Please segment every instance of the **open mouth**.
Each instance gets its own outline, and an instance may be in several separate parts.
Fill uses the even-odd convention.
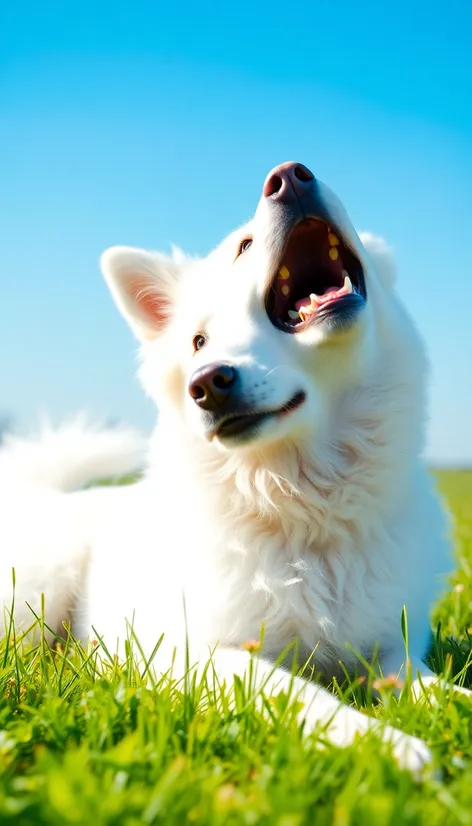
[[[361,264],[357,257],[343,241],[341,234],[322,220],[309,218],[296,225],[291,234],[267,297],[266,306],[269,317],[273,324],[287,332],[298,332],[315,322],[321,321],[338,313],[350,313],[364,304],[366,300],[365,281]]]
[[[306,397],[304,391],[299,391],[284,405],[276,410],[226,416],[220,423],[215,430],[212,435],[222,439],[234,437],[251,437],[258,426],[264,421],[270,418],[282,418],[296,410],[304,402]]]

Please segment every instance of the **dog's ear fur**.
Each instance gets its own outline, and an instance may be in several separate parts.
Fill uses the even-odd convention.
[[[392,287],[396,280],[396,266],[392,250],[383,238],[375,235],[370,232],[362,232],[358,234],[367,253],[373,264],[376,273],[383,284],[387,287]]]
[[[118,308],[139,340],[147,340],[155,338],[164,330],[171,317],[179,277],[182,266],[181,253],[174,251],[173,257],[129,247],[112,247],[105,251],[101,257],[100,264],[103,275]]]

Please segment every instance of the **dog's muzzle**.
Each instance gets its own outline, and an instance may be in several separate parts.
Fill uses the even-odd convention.
[[[270,282],[266,298],[266,310],[273,325],[287,333],[300,333],[313,324],[327,324],[332,328],[345,328],[353,322],[366,303],[367,293],[362,265],[347,239],[336,225],[329,206],[323,198],[320,187],[313,174],[302,164],[287,162],[270,171],[263,187],[262,200],[269,211],[270,221],[279,245],[278,262]]]
[[[231,441],[240,443],[251,439],[264,422],[271,418],[281,418],[291,413],[305,401],[305,392],[299,391],[280,408],[265,410],[256,410],[246,402],[241,391],[238,371],[228,363],[220,365],[207,365],[198,369],[191,378],[188,389],[189,394],[202,413],[206,435],[209,441],[217,437],[221,441]]]

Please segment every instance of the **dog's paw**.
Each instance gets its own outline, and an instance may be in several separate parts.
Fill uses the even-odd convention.
[[[334,745],[344,747],[352,745],[357,737],[372,734],[381,740],[390,750],[401,768],[409,770],[419,780],[431,765],[433,758],[430,750],[422,740],[407,734],[391,726],[386,725],[351,708],[341,705],[334,714],[326,731],[327,738]],[[318,704],[318,720],[320,720]]]
[[[420,779],[427,771],[431,770],[433,758],[431,751],[425,743],[420,739],[406,734],[390,727],[384,730],[383,737],[384,741],[391,745],[393,755],[401,768],[408,770],[414,775],[416,779]]]

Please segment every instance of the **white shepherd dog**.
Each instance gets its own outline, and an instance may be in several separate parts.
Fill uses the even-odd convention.
[[[322,722],[332,742],[346,746],[357,733],[376,728],[380,723],[343,704],[323,688],[273,664],[295,640],[300,663],[312,657],[317,670],[328,678],[339,673],[339,660],[352,669],[358,652],[369,660],[377,649],[383,674],[401,673],[406,658],[400,617],[406,605],[411,666],[429,684],[429,673],[422,661],[430,638],[429,609],[451,564],[443,515],[420,457],[423,446],[427,365],[420,336],[393,288],[394,269],[388,249],[380,238],[357,235],[338,199],[303,165],[290,162],[276,167],[266,179],[253,221],[235,232],[205,259],[195,260],[121,247],[109,249],[102,257],[102,271],[118,307],[141,342],[141,381],[160,409],[144,481],[128,487],[72,491],[97,477],[131,471],[143,462],[143,444],[132,432],[85,429],[76,425],[43,434],[36,442],[8,437],[0,454],[1,542],[0,597],[10,606],[12,589],[11,567],[16,568],[16,623],[25,628],[32,619],[26,600],[37,612],[44,592],[47,623],[59,631],[64,620],[71,621],[73,633],[84,640],[98,632],[110,648],[123,643],[129,621],[148,654],[163,631],[166,636],[154,664],[165,671],[175,650],[184,652],[187,633],[194,661],[206,662],[212,650],[215,679],[231,681],[234,674],[244,675],[251,655],[242,646],[265,630],[256,681],[273,693],[294,686],[301,699],[306,730]],[[424,743],[386,726],[380,731],[402,764],[417,772],[431,758]]]

